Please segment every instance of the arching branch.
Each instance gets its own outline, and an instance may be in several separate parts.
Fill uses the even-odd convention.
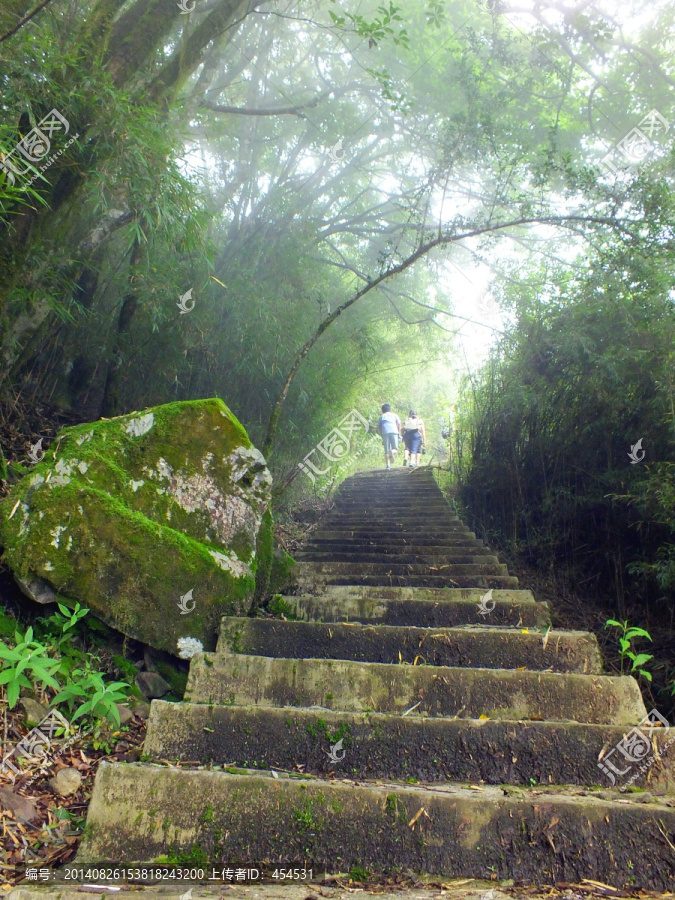
[[[569,216],[540,216],[521,218],[505,222],[483,225],[461,233],[440,234],[428,241],[419,244],[416,250],[398,264],[386,270],[353,295],[324,319],[315,332],[304,344],[291,368],[271,413],[262,453],[267,457],[273,444],[279,420],[291,385],[304,360],[324,332],[340,315],[373,289],[389,279],[405,271],[435,248],[491,233],[498,233],[506,229],[528,225],[557,225],[563,227],[572,227],[576,225],[600,225],[607,226],[633,237],[629,229],[617,220],[601,217],[573,215]]]

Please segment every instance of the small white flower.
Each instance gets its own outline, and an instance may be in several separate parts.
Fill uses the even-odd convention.
[[[178,639],[177,644],[179,651],[179,658],[184,659],[190,659],[197,653],[203,652],[204,648],[202,643],[197,639],[190,637],[182,637]]]

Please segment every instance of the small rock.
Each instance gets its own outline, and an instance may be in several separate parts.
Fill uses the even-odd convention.
[[[141,752],[139,748],[135,747],[130,749],[127,753],[120,757],[120,761],[132,762],[136,762],[140,761],[141,756]]]
[[[55,793],[65,797],[77,792],[81,785],[82,781],[82,777],[79,771],[74,768],[63,768],[54,777],[49,780],[49,783]]]
[[[57,602],[57,597],[55,592],[49,584],[40,578],[35,576],[23,579],[15,575],[15,580],[23,593],[35,602],[44,605]]]
[[[115,704],[117,708],[120,718],[120,726],[127,725],[133,718],[133,712],[126,706],[119,704]]]
[[[150,704],[144,701],[136,700],[133,705],[133,711],[141,720],[145,721],[149,718],[150,712]]]
[[[18,821],[27,824],[37,816],[37,807],[31,801],[15,792],[10,788],[0,788],[0,803],[3,807],[11,812]]]
[[[634,802],[641,803],[652,803],[657,802],[655,797],[649,792],[645,792],[639,793],[634,794],[632,798]]]
[[[143,672],[138,674],[135,680],[137,686],[141,692],[146,698],[151,699],[160,698],[170,691],[170,685],[158,674],[154,672]]]
[[[152,653],[151,648],[147,647],[144,650],[144,663],[145,667],[148,672],[158,672]]]
[[[36,726],[45,718],[48,713],[48,708],[32,698],[22,698],[21,703],[25,713],[24,721],[27,727],[32,728]]]

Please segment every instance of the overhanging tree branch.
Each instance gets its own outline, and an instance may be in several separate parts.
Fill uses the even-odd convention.
[[[20,20],[15,27],[10,30],[0,37],[0,42],[2,42],[13,35],[25,24],[29,21],[52,0],[43,0],[38,6]]]
[[[634,237],[630,230],[616,219],[600,217],[571,215],[572,216],[557,216],[525,217],[501,223],[488,224],[460,233],[439,234],[434,238],[426,242],[420,243],[416,250],[398,264],[389,268],[367,284],[325,318],[312,336],[304,344],[290,370],[271,413],[262,452],[267,457],[273,444],[279,420],[291,385],[304,360],[324,332],[340,315],[373,289],[392,277],[405,271],[435,248],[491,233],[496,233],[508,228],[537,224],[542,225],[546,224],[571,227],[576,224],[607,226]]]

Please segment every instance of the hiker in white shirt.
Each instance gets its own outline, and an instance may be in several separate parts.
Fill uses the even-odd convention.
[[[401,423],[399,418],[391,409],[390,404],[386,403],[381,406],[382,414],[378,421],[377,429],[382,438],[384,447],[385,454],[386,468],[390,469],[391,465],[394,461],[394,456],[398,447],[398,442],[401,435]]]

